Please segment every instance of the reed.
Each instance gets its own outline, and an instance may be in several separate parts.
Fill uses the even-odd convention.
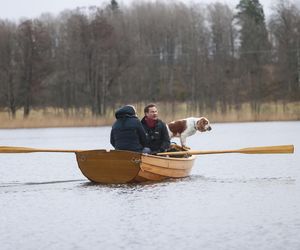
[[[210,121],[215,123],[228,122],[240,122],[263,121],[291,121],[300,120],[300,102],[289,103],[275,102],[270,102],[261,104],[259,112],[255,112],[251,109],[251,105],[248,103],[243,104],[237,109],[233,107],[226,107],[226,111],[222,110],[219,104],[214,111],[191,111],[190,107],[185,103],[175,104],[175,113],[172,113],[172,104],[168,103],[159,104],[160,115],[165,121],[169,121],[179,119],[185,117],[193,116],[197,117],[202,116],[208,117]]]
[[[285,104],[272,102],[274,103],[263,103],[260,108],[260,112],[255,112],[251,109],[251,105],[247,103],[248,104],[243,104],[239,110],[234,109],[229,107],[225,114],[219,110],[211,113],[210,119],[216,122],[240,122],[263,121],[291,121],[300,120],[300,102],[289,103]]]
[[[111,125],[114,120],[113,116],[109,116],[97,117],[93,116],[90,111],[86,110],[78,112],[76,112],[73,110],[68,110],[67,112],[61,109],[46,108],[48,109],[38,109],[32,110],[29,116],[25,120],[23,117],[23,113],[20,111],[18,111],[15,118],[13,118],[6,112],[0,112],[0,128],[32,128],[55,127],[77,127],[96,126],[100,126]]]
[[[239,122],[262,121],[277,121],[300,120],[300,102],[289,103],[285,104],[277,102],[278,103],[265,103],[261,105],[260,112],[252,112],[250,104],[243,104],[238,110],[228,106],[225,113],[218,105],[215,111],[192,111],[186,103],[157,103],[159,110],[159,115],[161,119],[167,122],[177,119],[192,116],[207,116],[212,123],[227,122]],[[0,128],[29,128],[52,127],[73,127],[96,126],[111,126],[115,119],[113,109],[109,109],[105,116],[97,117],[93,116],[89,109],[71,110],[73,109],[68,110],[48,108],[32,110],[29,117],[24,119],[21,111],[18,111],[14,119],[5,111],[0,112]],[[139,118],[142,118],[143,114],[144,103],[137,103],[136,105]]]

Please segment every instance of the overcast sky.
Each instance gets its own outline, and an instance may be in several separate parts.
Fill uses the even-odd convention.
[[[30,18],[39,17],[41,13],[49,12],[53,14],[57,14],[62,11],[66,9],[73,9],[77,7],[85,7],[93,5],[101,5],[104,3],[109,3],[111,0],[0,0],[0,19],[8,19],[17,21],[20,17],[26,17]],[[238,4],[239,0],[193,0],[192,2],[207,3],[217,2],[226,3],[233,8]],[[260,3],[263,5],[266,16],[270,13],[271,7],[271,3],[275,4],[277,0],[260,0]],[[116,0],[120,4],[129,4],[134,0]],[[191,2],[190,0],[180,0],[187,3]],[[300,0],[289,0],[295,2],[300,2]],[[153,0],[147,0],[150,1],[155,1]]]

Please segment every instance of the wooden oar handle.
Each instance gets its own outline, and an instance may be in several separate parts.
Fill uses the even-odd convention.
[[[169,152],[159,153],[156,155],[192,155],[209,154],[213,154],[234,153],[255,154],[277,154],[290,153],[294,153],[294,146],[292,145],[282,145],[278,146],[273,146],[255,147],[251,147],[234,150],[213,150],[201,151],[191,150],[187,151]]]
[[[42,152],[54,152],[71,153],[75,153],[81,151],[79,150],[74,150],[56,149],[41,149],[26,147],[20,147],[4,146],[0,146],[0,153],[25,153]]]

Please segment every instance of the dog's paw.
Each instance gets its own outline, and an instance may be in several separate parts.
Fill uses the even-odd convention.
[[[191,148],[186,146],[182,146],[182,149],[185,151],[187,151],[191,149]]]

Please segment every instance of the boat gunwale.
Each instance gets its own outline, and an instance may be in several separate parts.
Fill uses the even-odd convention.
[[[142,156],[147,157],[160,159],[164,160],[179,161],[183,161],[194,160],[198,157],[194,155],[189,155],[189,157],[185,158],[187,157],[183,157],[181,158],[177,157],[161,156],[154,155],[148,154],[144,154],[143,152]]]
[[[124,152],[133,153],[141,156],[160,159],[175,161],[182,161],[193,160],[197,158],[197,156],[195,155],[188,155],[188,157],[174,157],[166,155],[167,156],[162,156],[150,154],[138,152],[126,150],[122,150],[108,149],[109,150],[101,149],[97,149],[93,150],[83,150],[77,153],[82,153],[94,151],[94,152],[97,151],[105,153],[114,152]]]

